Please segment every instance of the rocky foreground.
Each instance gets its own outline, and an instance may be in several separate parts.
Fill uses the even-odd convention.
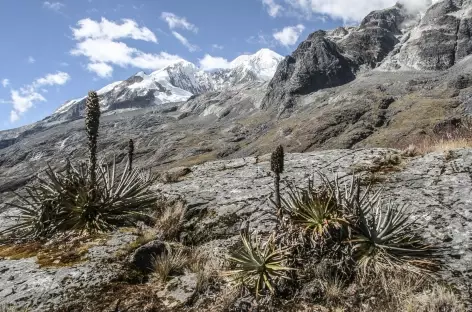
[[[472,150],[457,150],[446,153],[437,153],[413,157],[402,156],[400,151],[387,149],[359,149],[355,150],[338,150],[286,155],[285,172],[282,177],[303,186],[309,177],[315,176],[315,181],[319,182],[315,172],[320,171],[329,175],[336,173],[341,177],[348,177],[354,173],[361,176],[366,185],[370,183],[384,189],[384,196],[396,202],[405,203],[425,227],[424,236],[433,243],[437,243],[444,247],[444,265],[440,274],[447,282],[457,288],[463,298],[469,300],[467,291],[472,285],[470,266],[472,259],[472,201],[470,197],[472,190]],[[167,287],[147,288],[153,280],[129,278],[129,262],[136,261],[136,252],[146,259],[146,253],[154,252],[160,243],[151,239],[135,251],[129,247],[138,237],[132,229],[128,229],[82,241],[79,255],[67,260],[66,252],[75,249],[74,243],[47,256],[30,250],[18,248],[11,250],[12,246],[0,245],[0,297],[0,304],[13,304],[19,307],[28,307],[30,311],[80,311],[71,307],[81,306],[86,311],[113,311],[122,292],[112,287],[118,282],[133,285],[135,293],[128,289],[125,296],[159,303],[163,310],[177,311],[180,306],[189,305],[197,311],[206,310],[203,306],[199,308],[195,273],[188,273],[173,279]],[[272,192],[272,180],[268,155],[257,158],[251,157],[238,159],[217,161],[169,172],[167,182],[158,182],[154,189],[169,198],[180,198],[186,202],[188,213],[181,240],[191,242],[198,249],[211,255],[211,262],[215,265],[223,264],[226,255],[238,239],[238,232],[243,221],[249,221],[252,227],[262,232],[268,232],[273,225],[268,214],[272,209],[269,199]]]

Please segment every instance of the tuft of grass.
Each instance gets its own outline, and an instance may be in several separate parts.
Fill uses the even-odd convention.
[[[409,298],[405,299],[403,311],[408,312],[465,312],[466,309],[461,299],[456,296],[453,291],[443,286],[439,285],[435,285],[430,289],[426,290],[419,294],[414,295]]]
[[[182,229],[186,214],[186,207],[184,203],[180,201],[176,202],[176,203],[165,206],[156,221],[155,227],[159,232],[162,239],[167,240],[173,240],[178,239]]]
[[[154,261],[154,274],[161,282],[166,282],[172,274],[182,274],[184,269],[188,262],[187,254],[185,253],[183,249],[179,249],[175,250],[167,244],[167,251],[164,253],[156,257]]]

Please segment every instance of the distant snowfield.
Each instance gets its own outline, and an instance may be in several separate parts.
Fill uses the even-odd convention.
[[[214,69],[210,71],[205,71],[188,61],[181,59],[164,68],[148,74],[141,71],[127,80],[114,82],[97,91],[100,101],[102,111],[108,111],[113,104],[123,102],[133,103],[135,99],[152,95],[154,99],[149,100],[150,105],[157,105],[185,101],[193,95],[200,94],[210,91],[215,91],[254,81],[269,81],[275,73],[278,65],[284,58],[275,52],[268,49],[262,49],[252,55],[243,55],[230,62],[228,68]],[[52,116],[51,120],[61,119],[61,115],[83,114],[83,112],[75,112],[74,108],[84,102],[86,97],[68,101],[56,110]]]

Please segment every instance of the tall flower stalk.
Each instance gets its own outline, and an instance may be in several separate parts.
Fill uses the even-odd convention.
[[[98,94],[94,91],[90,91],[87,98],[86,103],[86,114],[85,119],[87,136],[88,140],[90,172],[90,183],[92,188],[96,186],[97,176],[96,178],[97,156],[97,144],[99,124],[100,114],[100,108]]]
[[[132,139],[130,139],[128,145],[128,169],[130,174],[132,171],[133,162],[134,154],[134,143]]]
[[[274,179],[275,199],[274,199],[277,209],[281,210],[280,188],[280,174],[283,173],[284,169],[284,151],[282,146],[280,144],[272,154],[271,159],[271,170],[274,174]]]

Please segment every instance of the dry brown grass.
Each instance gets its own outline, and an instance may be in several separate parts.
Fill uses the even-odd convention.
[[[416,149],[418,155],[422,155],[434,152],[448,152],[452,150],[464,148],[472,148],[472,138],[466,137],[461,137],[448,136],[440,138],[428,138],[423,141],[418,143],[414,145]]]
[[[439,285],[435,285],[430,289],[428,289],[418,294],[412,296],[408,298],[404,301],[404,306],[403,311],[408,312],[465,312],[466,308],[459,298],[449,289],[443,286]]]
[[[188,263],[188,256],[183,249],[179,248],[173,248],[168,245],[167,248],[167,252],[162,254],[155,258],[154,269],[154,276],[159,280],[163,282],[167,281],[171,275],[176,274],[181,274]]]
[[[411,156],[422,155],[434,152],[448,152],[456,149],[467,148],[472,148],[472,117],[466,117],[461,120],[460,124],[455,127],[449,126],[442,130],[442,132],[434,132],[426,136],[416,138],[411,141],[408,147],[404,148],[403,154],[406,156]]]
[[[185,220],[186,210],[186,205],[182,202],[178,201],[178,202],[164,206],[158,214],[155,226],[156,230],[160,233],[161,239],[168,240],[173,240],[177,239],[182,229]]]

